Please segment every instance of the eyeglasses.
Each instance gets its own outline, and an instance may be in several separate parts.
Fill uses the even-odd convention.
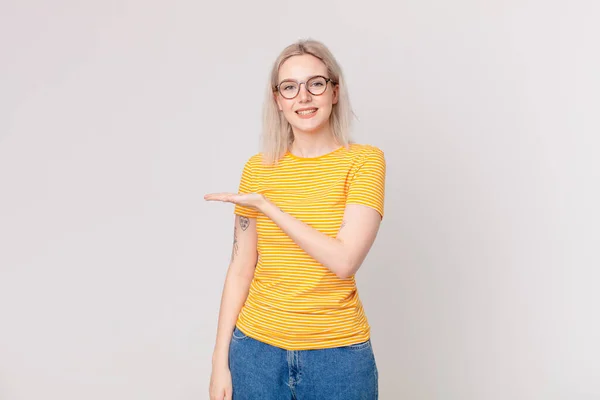
[[[332,82],[333,85],[337,83],[331,79],[321,76],[313,76],[303,82],[299,82],[295,80],[285,80],[275,86],[274,91],[278,91],[284,99],[293,99],[299,94],[301,85],[304,84],[308,92],[315,96],[322,95],[326,90],[328,82]]]

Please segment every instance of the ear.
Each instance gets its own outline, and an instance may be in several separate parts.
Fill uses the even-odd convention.
[[[336,84],[333,89],[332,104],[337,104],[339,100],[339,84]]]

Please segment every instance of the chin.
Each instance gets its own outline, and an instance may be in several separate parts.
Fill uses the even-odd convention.
[[[326,125],[327,124],[309,125],[305,125],[299,124],[294,126],[295,129],[302,132],[309,133],[314,133],[319,131],[323,129]]]
[[[322,130],[327,124],[327,120],[323,121],[296,121],[295,128],[301,131],[311,133],[309,132],[314,132]]]

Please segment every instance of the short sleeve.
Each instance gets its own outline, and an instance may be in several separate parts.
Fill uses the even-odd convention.
[[[242,194],[252,193],[256,192],[256,186],[254,172],[254,163],[256,158],[252,156],[245,164],[242,173],[239,185],[238,193],[244,193]],[[252,218],[256,218],[258,214],[257,210],[253,208],[241,206],[236,204],[235,206],[234,213],[241,216]]]
[[[369,149],[365,150],[363,157],[359,160],[349,185],[346,204],[361,204],[372,208],[379,212],[382,218],[384,214],[384,203],[385,185],[386,165],[383,151],[378,148],[370,145]]]

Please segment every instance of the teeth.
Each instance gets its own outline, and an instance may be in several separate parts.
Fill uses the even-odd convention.
[[[296,112],[300,115],[306,115],[311,114],[317,111],[316,109],[314,109],[310,110],[298,111]]]

